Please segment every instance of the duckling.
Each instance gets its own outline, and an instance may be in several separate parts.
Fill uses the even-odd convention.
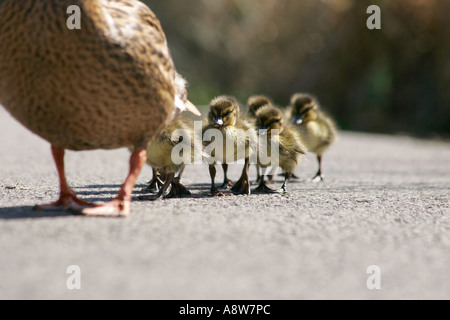
[[[172,161],[167,159],[163,160],[156,160],[162,158],[171,156],[169,155],[165,155],[162,149],[166,149],[166,151],[171,151],[171,147],[167,148],[164,144],[178,144],[172,138],[172,134],[174,134],[176,130],[193,143],[191,145],[192,148],[194,140],[192,121],[186,117],[178,116],[168,127],[166,127],[156,140],[151,142],[152,146],[151,150],[156,152],[159,156],[159,157],[149,154],[149,149],[147,146],[147,162],[152,168],[152,180],[150,180],[147,187],[141,190],[142,193],[146,193],[150,191],[158,191],[164,186],[164,182],[161,180],[166,180],[166,170],[164,170],[164,164],[171,166],[175,166]],[[176,99],[187,100],[187,89],[186,91],[187,82],[180,74],[176,73],[176,79],[175,91]],[[171,188],[170,196],[178,196],[173,193],[175,188],[182,189],[178,195],[189,195],[191,193],[181,185],[176,185]],[[179,172],[178,177],[174,178],[175,184],[180,181],[185,166],[183,162],[178,169]],[[188,148],[189,144],[185,144],[184,147]],[[156,162],[156,167],[151,165]],[[165,187],[162,193],[163,194],[166,189]],[[129,150],[132,151],[132,146]]]
[[[289,125],[285,125],[283,114],[278,108],[267,104],[256,112],[256,122],[258,129],[259,146],[258,151],[258,165],[263,168],[270,166],[278,166],[283,169],[285,178],[284,182],[280,190],[274,190],[268,187],[264,180],[264,172],[261,178],[259,185],[253,192],[262,193],[287,192],[287,183],[290,177],[307,151],[302,142],[301,136],[293,126]],[[272,159],[273,146],[278,146],[278,159]],[[265,157],[270,155],[269,159],[263,161],[263,152]],[[272,130],[278,130],[273,133]]]
[[[190,191],[180,183],[181,175],[187,163],[192,163],[196,152],[201,153],[201,143],[194,140],[193,125],[190,120],[180,115],[165,128],[160,135],[150,142],[147,148],[147,163],[153,168],[162,172],[164,183],[158,191],[156,197],[142,196],[138,199],[145,200],[155,200],[172,197],[179,197],[191,195]],[[171,187],[168,196],[164,195],[169,186]],[[179,157],[175,159],[173,153],[179,151],[175,156]],[[178,171],[178,177],[174,176]],[[183,153],[189,151],[187,155]],[[196,147],[200,149],[196,151]]]
[[[118,0],[114,1],[94,0],[5,0],[0,11],[0,102],[16,119],[31,131],[49,142],[58,172],[60,185],[59,199],[53,203],[37,206],[36,209],[72,209],[89,216],[129,216],[132,192],[137,178],[147,158],[146,144],[161,132],[179,110],[191,110],[198,113],[194,106],[175,94],[176,76],[174,64],[161,25],[155,14],[139,0]],[[64,167],[64,155],[66,149],[77,151],[101,149],[113,149],[132,146],[134,150],[130,157],[130,171],[116,198],[105,205],[95,205],[78,198],[67,182]],[[81,30],[66,28],[67,7],[77,5],[83,14]]]
[[[317,99],[310,94],[297,93],[292,96],[290,104],[291,116],[292,123],[296,125],[308,150],[316,154],[318,163],[318,170],[316,174],[312,179],[314,181],[323,181],[322,169],[321,168],[323,154],[333,143],[336,139],[336,126],[332,119],[323,112],[322,112]]]
[[[253,120],[256,120],[256,112],[262,107],[268,105],[273,105],[271,99],[266,96],[262,95],[256,95],[249,97],[247,101],[247,107],[248,111],[247,113],[247,117]]]
[[[262,107],[268,105],[273,105],[271,99],[266,96],[262,95],[253,95],[248,98],[247,103],[247,112],[246,119],[250,122],[256,126],[256,112]],[[257,177],[256,181],[259,182],[261,178],[259,166],[256,164]],[[271,180],[270,177],[269,180]]]
[[[150,142],[147,148],[147,164],[152,167],[153,177],[148,186],[142,190],[142,192],[157,191],[156,197],[146,196],[140,196],[139,200],[156,200],[166,198],[187,196],[191,194],[189,190],[181,184],[180,180],[186,164],[192,162],[197,152],[201,154],[201,143],[195,140],[193,124],[192,120],[182,115],[178,115],[155,139]],[[187,99],[187,93],[185,89],[187,83],[185,79],[177,73],[176,80],[175,95],[181,99]],[[182,154],[176,161],[173,157],[174,148],[177,147],[182,153],[188,150],[190,154]],[[170,185],[170,191],[166,197],[164,193]],[[178,171],[178,177],[174,176]]]
[[[236,161],[245,158],[244,167],[240,179],[232,186],[231,191],[237,194],[250,194],[250,186],[248,178],[248,170],[250,158],[253,148],[256,143],[256,131],[250,123],[239,117],[240,111],[239,102],[233,97],[221,96],[212,100],[210,104],[210,110],[207,118],[204,122],[202,131],[204,144],[204,153],[209,154],[207,150],[211,150],[210,154],[209,169],[211,180],[211,194],[219,194],[214,182],[216,173],[215,165],[216,161],[222,162],[227,168],[228,163]],[[222,140],[216,141],[209,143],[208,138],[212,139],[211,135]],[[210,129],[219,130],[219,137],[214,136],[215,131]],[[232,146],[233,150],[228,149]],[[226,180],[226,174],[224,174]]]

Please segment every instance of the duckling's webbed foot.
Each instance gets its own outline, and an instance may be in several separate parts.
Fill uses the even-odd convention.
[[[318,170],[316,174],[311,180],[314,182],[319,182],[324,181],[324,177],[321,172],[321,167],[322,157],[323,156],[319,155],[317,157],[318,162],[318,166],[319,166]]]
[[[259,186],[252,191],[254,193],[259,194],[270,193],[268,194],[275,193],[280,193],[283,191],[281,190],[275,190],[268,187],[265,182],[263,182],[259,184]]]
[[[244,194],[249,195],[250,193],[250,185],[248,177],[242,177],[232,186],[231,191],[236,194]]]
[[[246,157],[244,166],[240,179],[235,183],[231,189],[232,192],[236,194],[242,194],[249,195],[250,193],[250,184],[248,174],[249,162],[249,158],[247,158]]]
[[[285,173],[285,179],[283,184],[281,188],[281,192],[284,193],[288,192],[287,191],[287,184],[290,179],[292,175],[291,173]]]
[[[268,187],[264,179],[264,175],[262,175],[261,178],[260,182],[257,188],[256,188],[251,192],[259,194],[265,194],[280,193],[283,191],[281,190],[274,190]]]
[[[156,192],[159,191],[162,186],[163,186],[164,182],[162,182],[159,175],[157,176],[153,176],[152,180],[150,181],[148,186],[142,189],[141,192],[142,193]]]
[[[324,180],[324,176],[322,174],[318,173],[310,180],[313,182],[323,182]]]
[[[188,196],[192,195],[191,194],[191,193],[185,186],[180,183],[180,179],[178,177],[173,179],[170,192],[163,198],[178,198]]]
[[[160,200],[164,198],[164,195],[167,189],[172,183],[173,182],[175,173],[168,173],[165,178],[166,178],[165,182],[164,183],[158,192],[155,196],[140,196],[139,195],[138,200],[142,200],[153,201]]]

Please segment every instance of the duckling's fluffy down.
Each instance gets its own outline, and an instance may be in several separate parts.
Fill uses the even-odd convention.
[[[267,139],[264,144],[260,139],[258,147],[259,156],[258,157],[258,165],[262,167],[274,166],[278,166],[282,168],[284,172],[290,173],[294,172],[303,156],[307,153],[307,149],[304,145],[299,132],[292,126],[287,126],[280,133],[261,137],[260,138],[265,137]],[[278,160],[276,157],[270,158],[272,161],[267,162],[267,157],[272,155],[272,146],[279,146],[279,153]]]
[[[210,155],[210,157],[204,160],[210,164],[217,162],[218,161],[224,163],[231,163],[248,157],[251,158],[256,155],[257,139],[256,131],[253,125],[249,121],[242,119],[238,119],[235,125],[217,128],[212,125],[208,124],[203,127],[203,135],[204,155]],[[217,135],[222,138],[222,143],[217,144],[213,138]]]
[[[161,134],[154,139],[147,147],[148,154],[147,163],[153,167],[153,168],[162,169],[167,173],[177,172],[181,167],[182,165],[194,162],[194,156],[197,154],[201,154],[201,143],[195,141],[195,136],[193,130],[193,126],[190,120],[181,116],[179,116],[169,124],[169,126],[164,129]]]
[[[325,152],[336,139],[336,128],[332,120],[322,112],[319,112],[316,120],[303,123],[299,126],[296,127],[309,151],[321,155]]]

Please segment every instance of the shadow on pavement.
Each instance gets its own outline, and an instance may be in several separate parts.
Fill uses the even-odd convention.
[[[35,211],[33,206],[20,206],[16,207],[10,207],[0,208],[0,220],[19,219],[37,219],[59,217],[72,217],[79,214],[72,212],[59,210],[43,211]]]
[[[59,217],[71,217],[81,215],[80,212],[60,210],[51,210],[35,211],[33,206],[13,206],[0,208],[0,220],[19,219],[37,219]],[[72,189],[84,200],[94,203],[102,204],[111,201],[116,197],[121,185],[87,185],[89,186],[75,187]],[[209,184],[195,184],[188,188],[193,190],[193,194],[183,198],[199,198],[212,197],[208,192],[197,192],[200,190],[209,190]],[[135,186],[132,198],[132,202],[146,202],[137,198],[144,194],[152,194],[150,193],[142,193],[141,190],[146,187],[146,184],[139,184]],[[165,199],[161,201],[166,201],[171,199]],[[54,199],[47,202],[57,200]]]

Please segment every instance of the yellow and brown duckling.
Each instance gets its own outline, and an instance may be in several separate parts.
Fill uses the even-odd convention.
[[[207,118],[204,123],[202,131],[204,148],[204,153],[210,156],[209,169],[211,180],[211,194],[219,194],[215,184],[215,178],[216,172],[215,165],[217,160],[224,165],[224,185],[228,183],[226,173],[226,169],[229,163],[244,159],[245,162],[241,177],[231,188],[232,192],[238,194],[250,194],[250,186],[248,176],[248,170],[250,158],[253,148],[256,143],[256,131],[253,125],[245,120],[240,118],[240,105],[234,97],[225,96],[221,96],[212,100],[210,104],[210,110]]]
[[[145,200],[156,200],[164,198],[180,197],[190,195],[190,191],[184,186],[180,182],[182,174],[186,165],[193,162],[196,154],[201,155],[201,143],[195,140],[193,121],[184,115],[180,114],[155,138],[148,144],[147,151],[147,163],[152,167],[153,177],[148,186],[142,192],[157,190],[158,192],[156,196],[142,196],[138,199]],[[180,75],[176,73],[176,86],[175,88],[176,98],[187,100],[186,83],[185,79]],[[166,196],[165,193],[170,186],[170,191]],[[174,176],[178,173],[177,177]]]
[[[261,108],[267,105],[273,105],[272,100],[268,97],[264,95],[253,95],[248,98],[247,103],[247,110],[246,119],[250,122],[255,125],[255,129],[257,129],[256,126],[256,112]],[[259,166],[256,163],[257,177],[256,181],[259,182],[261,178]],[[270,178],[272,177],[271,175]]]
[[[316,98],[312,95],[301,93],[297,93],[292,96],[289,108],[291,111],[291,120],[294,125],[296,125],[309,152],[314,152],[317,156],[318,166],[318,170],[316,174],[312,179],[314,181],[323,181],[322,169],[321,167],[323,154],[333,143],[336,139],[337,134],[335,124],[332,119],[323,112],[322,111]]]
[[[253,120],[257,119],[256,118],[256,114],[259,109],[267,105],[273,105],[273,104],[270,98],[266,96],[262,95],[255,95],[250,97],[249,97],[247,101],[247,117]]]
[[[287,183],[292,174],[307,151],[297,130],[291,125],[285,124],[283,114],[278,108],[267,104],[256,112],[256,124],[258,128],[258,165],[263,168],[278,166],[283,170],[285,179],[283,184],[281,190],[274,190],[266,186],[263,172],[259,185],[254,191],[256,193],[262,193],[287,192]],[[278,159],[274,153],[275,150],[271,147],[278,147]]]
[[[181,176],[186,165],[194,162],[194,158],[196,154],[201,155],[201,142],[196,142],[193,130],[193,124],[191,119],[179,115],[176,119],[171,122],[153,141],[149,143],[147,150],[147,163],[152,167],[154,176],[157,184],[163,183],[159,189],[156,196],[142,196],[138,199],[145,200],[156,200],[164,198],[183,197],[191,194],[189,190],[181,184]],[[166,196],[165,193],[170,186],[170,191]],[[160,175],[158,178],[158,171]],[[174,176],[178,173],[177,177]]]
[[[176,110],[193,107],[175,93],[176,75],[174,65],[161,24],[153,12],[144,4],[137,0],[104,1],[100,0],[5,0],[0,10],[0,102],[17,120],[34,133],[50,142],[59,177],[60,187],[60,198],[52,204],[38,206],[37,209],[74,209],[86,215],[105,216],[126,216],[130,213],[131,195],[137,178],[147,159],[146,150],[148,142],[158,135],[173,117]],[[78,198],[66,181],[64,166],[65,148],[74,151],[128,147],[133,146],[133,152],[130,157],[130,171],[116,198],[107,204],[96,206]],[[68,28],[66,11],[72,5],[77,5],[82,13],[81,30]]]
[[[183,150],[188,150],[192,152],[192,158],[195,152],[194,146],[201,150],[200,143],[194,144],[193,120],[183,115],[177,115],[173,121],[147,146],[147,162],[152,168],[152,179],[148,182],[148,186],[141,190],[142,194],[155,191],[158,192],[166,180],[166,173],[171,171],[176,166],[175,171],[178,171],[178,177],[173,178],[173,183],[168,182],[172,187],[168,197],[174,197],[178,196],[189,195],[190,193],[185,187],[179,184],[182,174],[184,170],[186,161],[191,161],[190,157],[183,158],[183,162],[175,164],[172,159],[169,159],[169,152],[171,153],[174,147],[178,146],[178,136],[181,135],[185,140],[181,140]],[[176,73],[175,90],[176,100],[188,101],[186,88],[187,82],[180,74]],[[160,195],[152,201],[162,197],[167,187],[167,185]],[[178,133],[176,137],[171,136]],[[186,141],[190,141],[189,145]]]

